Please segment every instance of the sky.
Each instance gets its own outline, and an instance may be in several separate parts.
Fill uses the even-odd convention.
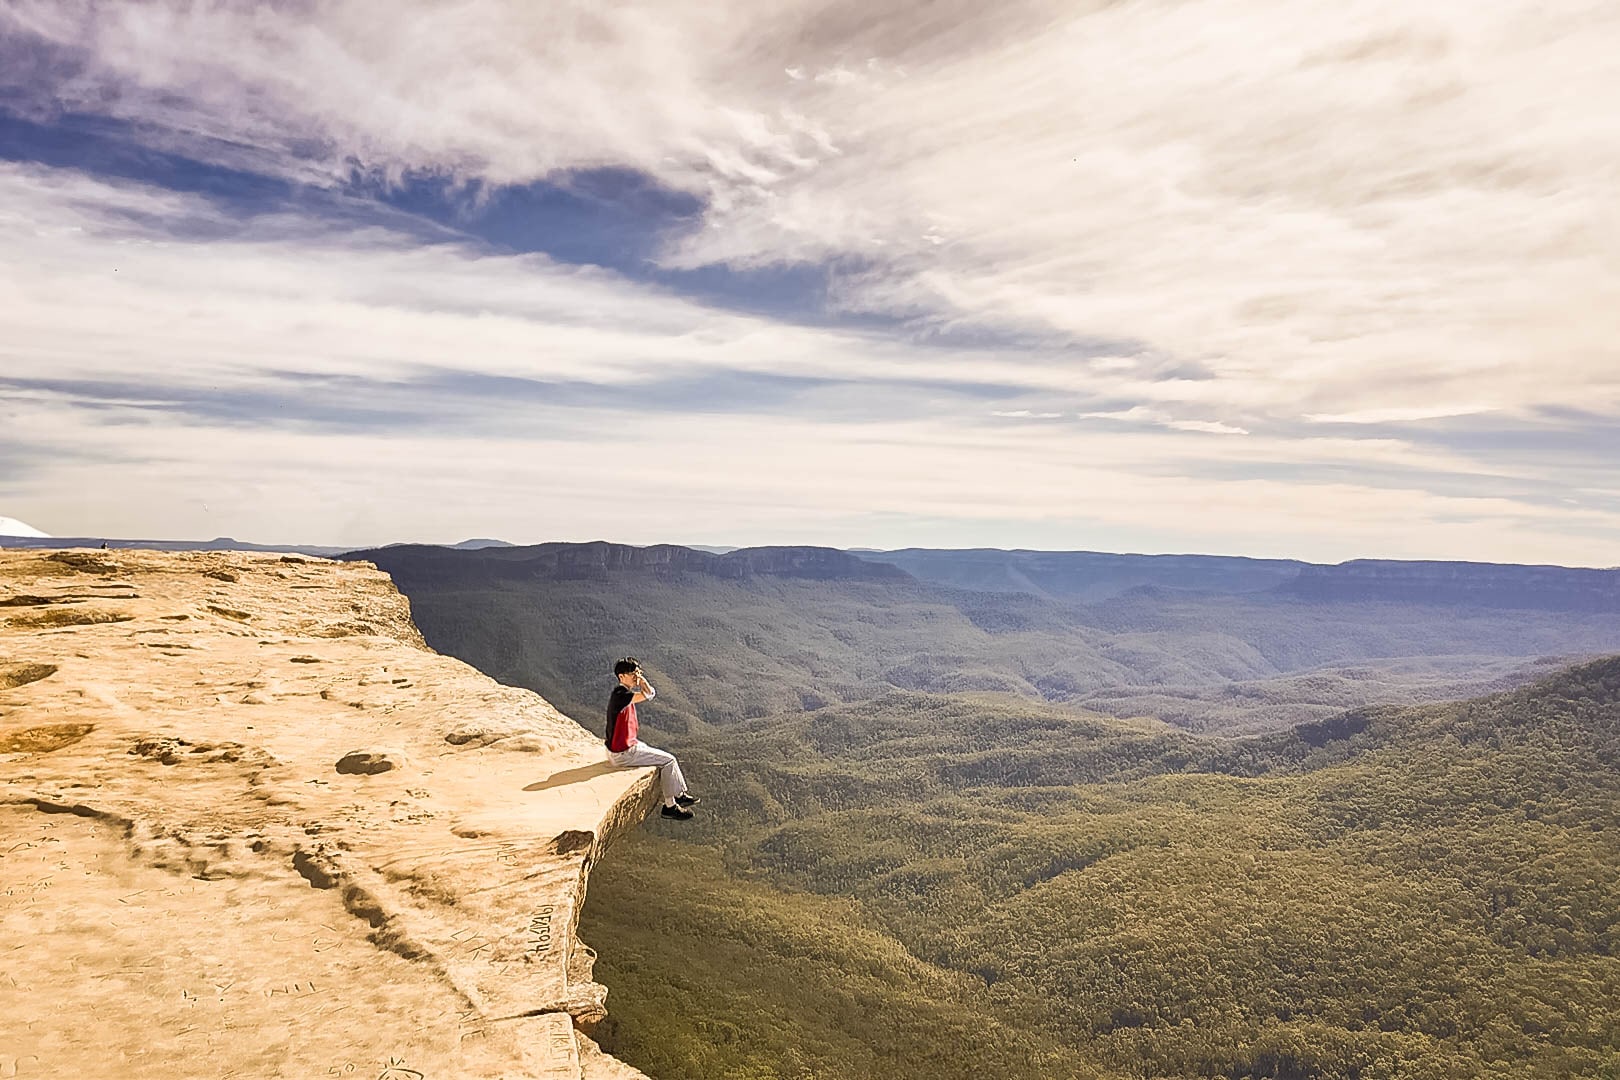
[[[1620,558],[1620,8],[1607,0],[1129,0],[660,2],[7,0],[0,4],[0,512],[56,535],[354,544],[467,539],[1079,549],[1303,558],[1431,558],[1615,566]]]

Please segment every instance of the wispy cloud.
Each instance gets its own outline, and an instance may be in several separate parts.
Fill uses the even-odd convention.
[[[1226,435],[1249,435],[1249,431],[1245,428],[1217,421],[1197,419],[1178,418],[1163,410],[1141,406],[1135,406],[1124,410],[1080,413],[1081,419],[1100,419],[1131,423],[1151,424],[1184,431]]]
[[[1475,415],[1492,411],[1493,406],[1478,404],[1459,404],[1451,405],[1438,403],[1418,406],[1401,406],[1363,410],[1349,413],[1327,414],[1310,414],[1305,417],[1308,422],[1328,424],[1384,424],[1394,422],[1408,422]]]
[[[26,71],[33,108],[102,111],[192,154],[331,182],[423,172],[496,187],[604,165],[635,169],[704,199],[702,227],[671,240],[664,258],[677,265],[753,265],[859,255],[874,267],[839,290],[843,305],[945,323],[971,319],[1080,337],[1139,341],[1206,365],[1219,376],[1199,394],[1328,416],[1488,397],[1516,405],[1618,393],[1601,316],[1620,300],[1609,168],[1620,142],[1604,105],[1619,91],[1620,12],[1588,4],[1405,4],[1374,0],[1318,9],[1268,0],[1112,5],[935,5],[935,14],[804,0],[763,10],[745,5],[421,4],[402,18],[393,5],[106,5],[41,0],[13,3],[2,17],[15,37],[48,43],[72,63]]]
[[[1620,137],[1608,104],[1620,96],[1620,8],[1582,3],[1307,4],[1249,1],[893,6],[835,0],[713,5],[350,2],[272,5],[14,0],[0,11],[0,107],[45,130],[96,123],[136,148],[329,195],[241,210],[200,181],[187,191],[95,174],[95,161],[0,168],[0,283],[8,304],[0,360],[14,385],[0,401],[10,437],[89,447],[204,466],[218,440],[308,464],[289,433],[381,463],[415,429],[425,458],[487,464],[519,443],[568,456],[628,401],[662,468],[727,470],[746,446],[858,471],[823,488],[815,471],[772,459],[794,483],[757,494],[848,529],[851,544],[922,460],[950,461],[963,492],[976,492],[973,458],[939,455],[936,430],[992,461],[1002,483],[982,493],[1014,534],[1054,511],[1031,477],[1081,457],[1092,472],[1042,477],[1122,501],[1070,507],[1071,520],[1142,531],[1180,529],[1206,494],[1245,508],[1268,552],[1310,554],[1353,537],[1370,553],[1469,554],[1459,521],[1537,559],[1594,558],[1582,538],[1614,527],[1597,479],[1620,465],[1601,432],[1619,416],[1620,220],[1611,197]],[[415,220],[396,193],[433,185],[490,226],[529,211],[514,191],[619,175],[678,201],[634,221],[643,275],[501,250],[486,230]],[[805,270],[816,286],[769,315],[702,292],[702,276]],[[913,523],[985,520],[968,497],[925,482],[901,500]],[[0,497],[41,498],[66,465],[0,480]],[[1250,536],[1226,513],[1207,521],[1208,547],[1230,550]],[[668,473],[667,484],[735,508],[723,488]],[[720,517],[738,540],[769,514],[761,508]],[[321,376],[355,403],[324,407],[309,376]],[[1524,495],[1536,484],[1574,500],[1562,510]],[[1305,470],[1290,482],[1263,471],[1279,461]],[[1468,477],[1478,498],[1445,494],[1454,477]]]

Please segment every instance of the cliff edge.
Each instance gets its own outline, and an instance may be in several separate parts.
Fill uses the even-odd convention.
[[[611,770],[599,740],[532,693],[499,685],[463,663],[427,650],[391,580],[371,565],[262,553],[0,550],[0,954],[8,958],[0,983],[0,1076],[246,1077],[355,1077],[361,1080],[632,1079],[643,1075],[602,1054],[581,1031],[604,1016],[605,990],[590,980],[594,953],[574,936],[590,868],[611,840],[656,807],[651,770]]]

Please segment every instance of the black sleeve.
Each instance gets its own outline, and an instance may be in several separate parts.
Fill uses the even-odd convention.
[[[616,721],[620,712],[633,700],[634,693],[621,684],[614,687],[611,693],[606,714],[606,735],[610,738]]]

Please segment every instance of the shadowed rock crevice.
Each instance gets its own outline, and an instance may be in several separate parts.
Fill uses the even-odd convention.
[[[93,724],[58,724],[34,727],[0,733],[0,754],[19,753],[41,754],[55,752],[80,741],[94,729]]]
[[[89,574],[115,574],[120,572],[122,568],[119,564],[102,558],[91,552],[77,551],[58,551],[45,556],[50,562],[74,572]]]
[[[404,766],[404,754],[397,750],[356,750],[344,755],[334,766],[336,773],[350,775],[374,775],[391,771]]]
[[[568,854],[582,850],[588,849],[595,843],[595,834],[588,830],[569,830],[556,836],[552,842],[552,850],[558,854]]]
[[[5,804],[27,806],[47,815],[68,814],[110,823],[123,830],[125,835],[132,835],[136,825],[132,819],[108,810],[81,803],[75,803],[38,796],[24,796],[20,798],[5,800]]]
[[[340,883],[340,877],[335,867],[321,855],[301,850],[294,853],[292,863],[294,870],[316,889],[333,889]]]
[[[183,763],[198,764],[228,764],[245,763],[260,767],[267,767],[276,764],[275,760],[260,749],[229,741],[218,743],[209,742],[195,743],[176,737],[157,737],[138,740],[126,753],[132,755],[151,759],[167,766],[175,766]]]
[[[75,608],[71,610],[49,610],[33,614],[15,616],[8,620],[8,626],[21,629],[32,628],[60,628],[132,621],[133,616],[120,612]]]
[[[357,884],[344,885],[341,895],[345,908],[353,915],[367,923],[372,929],[369,939],[379,947],[396,954],[407,960],[419,960],[433,956],[430,949],[409,937],[400,926],[397,917],[386,909],[382,901],[369,890]]]
[[[0,665],[0,690],[7,690],[23,686],[49,677],[58,671],[58,666],[54,664],[38,663]]]

